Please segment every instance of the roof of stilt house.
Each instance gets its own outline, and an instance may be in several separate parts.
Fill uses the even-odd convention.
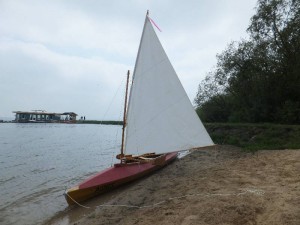
[[[13,113],[20,114],[35,114],[44,115],[42,114],[47,115],[68,115],[77,116],[77,114],[73,112],[56,113],[54,112],[48,112],[44,110],[34,110],[30,111],[13,111]]]

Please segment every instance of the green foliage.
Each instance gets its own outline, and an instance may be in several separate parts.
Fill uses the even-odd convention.
[[[228,117],[230,116],[231,110],[231,106],[230,101],[228,96],[224,95],[220,95],[216,96],[212,96],[210,100],[203,103],[202,107],[198,107],[196,111],[201,119],[207,122],[213,122],[215,121],[224,122],[228,121]]]
[[[300,124],[300,1],[290,0],[259,0],[256,13],[251,19],[251,23],[248,29],[251,39],[229,44],[226,50],[217,56],[218,61],[216,70],[208,74],[204,81],[200,83],[195,102],[198,106],[197,111],[202,120],[209,122],[275,122],[293,124],[295,123]]]
[[[278,149],[300,149],[300,126],[294,125],[285,125],[263,124],[239,124],[235,123],[231,124],[227,123],[206,123],[205,126],[215,144],[226,144],[233,145],[241,147],[246,150],[258,150],[263,149],[267,150]]]

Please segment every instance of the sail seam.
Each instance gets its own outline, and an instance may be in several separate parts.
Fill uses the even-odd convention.
[[[170,105],[167,106],[169,107],[166,107],[148,120],[141,127],[137,129],[135,129],[135,132],[130,135],[128,135],[128,137],[132,137],[131,136],[136,134],[138,130],[138,132],[139,132],[144,129],[148,127],[145,126],[154,120],[160,115],[164,112],[170,109],[178,104],[183,100],[185,96],[182,96],[179,100]]]

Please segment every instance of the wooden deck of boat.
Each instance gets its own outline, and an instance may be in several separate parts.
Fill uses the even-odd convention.
[[[120,164],[116,164],[116,165],[101,172],[100,172],[86,180],[78,185],[79,189],[92,187],[96,185],[103,185],[116,181],[125,179],[138,174],[152,169],[157,167],[158,166],[151,164],[153,163],[134,163],[132,164],[126,164],[126,166],[120,166]],[[168,162],[175,157],[176,157],[177,153],[171,153],[166,155],[166,163]]]
[[[177,156],[177,152],[166,154],[165,163],[162,165],[157,165],[150,162],[143,163],[121,164],[117,164],[110,168],[98,173],[84,181],[77,186],[70,189],[66,191],[65,195],[67,202],[71,205],[77,202],[81,202],[103,193],[111,190],[121,185],[132,181],[138,179],[151,173],[161,168],[174,160]]]

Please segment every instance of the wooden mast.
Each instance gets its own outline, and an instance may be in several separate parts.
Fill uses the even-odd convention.
[[[127,103],[128,90],[129,78],[130,72],[128,69],[127,76],[126,88],[125,95],[124,112],[123,116],[123,120],[122,135],[122,136],[121,152],[118,156],[117,154],[117,159],[120,159],[124,157],[124,140],[126,123],[126,119]]]

